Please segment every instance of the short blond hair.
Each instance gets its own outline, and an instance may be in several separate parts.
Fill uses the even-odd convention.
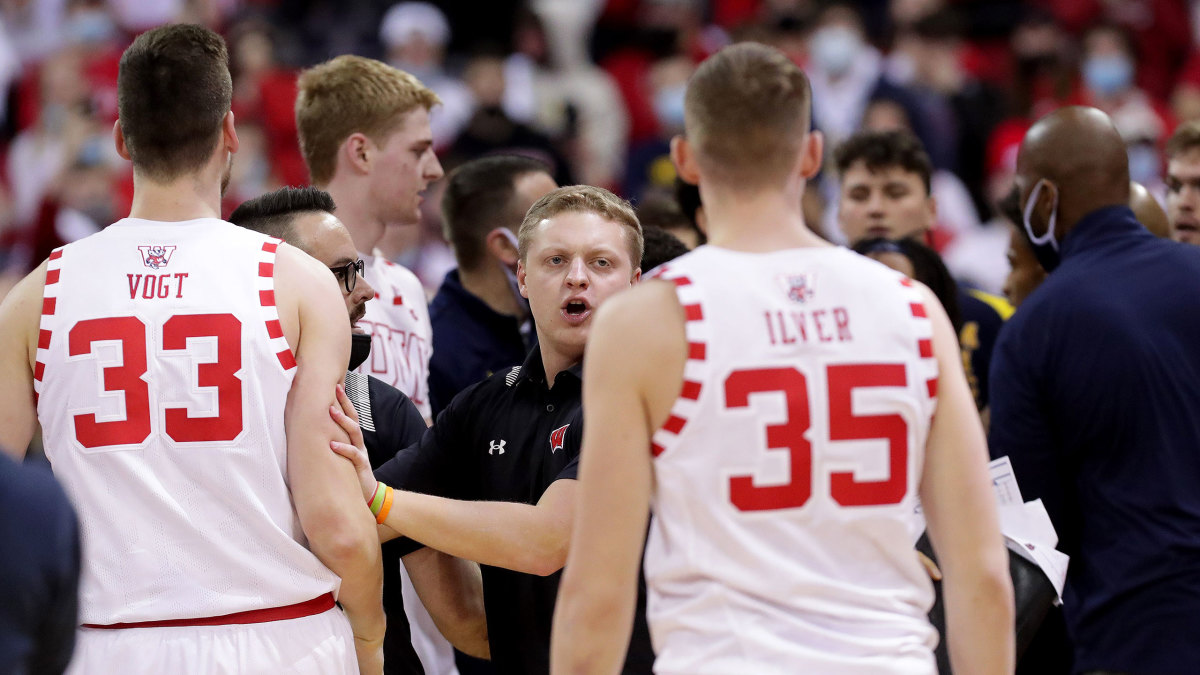
[[[437,95],[412,75],[376,60],[353,55],[343,55],[304,71],[299,77],[295,113],[300,145],[312,182],[318,185],[326,185],[335,173],[338,148],[353,133],[362,133],[380,144],[394,129],[404,114],[421,107],[428,110],[441,102]]]
[[[758,188],[778,181],[792,169],[810,126],[811,90],[807,76],[782,51],[762,44],[746,42],[726,47],[703,62],[689,81],[685,99],[685,127],[687,136],[695,148],[702,168],[721,182],[736,188]]]
[[[626,238],[633,270],[639,268],[644,247],[642,228],[635,212],[630,203],[605,189],[586,185],[575,185],[561,187],[546,194],[531,206],[519,228],[518,235],[518,251],[520,260],[525,260],[539,224],[543,221],[565,212],[591,213],[626,227]]]

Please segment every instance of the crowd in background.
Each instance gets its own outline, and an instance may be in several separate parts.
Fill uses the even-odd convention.
[[[378,58],[417,76],[443,99],[432,117],[437,152],[446,169],[498,149],[518,150],[549,162],[559,184],[584,183],[609,187],[636,204],[672,193],[675,176],[668,154],[669,138],[682,131],[684,85],[699,61],[733,40],[752,39],[778,46],[806,69],[814,90],[814,126],[824,133],[828,150],[858,129],[909,128],[922,140],[933,162],[938,219],[932,242],[959,281],[996,294],[1003,283],[1009,231],[995,205],[1011,188],[1017,146],[1030,123],[1058,106],[1079,103],[1096,106],[1111,115],[1128,147],[1131,177],[1163,198],[1163,144],[1177,124],[1200,116],[1200,3],[1171,0],[863,0],[854,3],[799,0],[504,0],[485,3],[348,0],[0,0],[0,90],[8,92],[0,119],[0,271],[8,284],[37,265],[54,247],[90,234],[127,213],[132,192],[132,167],[117,156],[112,140],[119,55],[136,33],[172,21],[200,22],[224,34],[230,45],[236,121],[241,144],[226,197],[226,209],[276,187],[309,182],[298,145],[293,110],[297,71],[345,52]],[[432,292],[455,262],[441,232],[440,184],[425,197],[422,227],[390,228],[384,252],[413,270]],[[842,238],[836,223],[837,177],[828,163],[805,201],[809,223],[833,241]]]

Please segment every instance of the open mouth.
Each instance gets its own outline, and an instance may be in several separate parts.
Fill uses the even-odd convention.
[[[561,312],[564,317],[569,323],[576,324],[582,323],[591,314],[591,306],[585,299],[571,299],[563,304]]]

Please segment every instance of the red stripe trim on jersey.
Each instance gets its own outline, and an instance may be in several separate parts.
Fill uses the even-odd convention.
[[[686,420],[676,415],[671,415],[665,423],[662,428],[667,431],[677,435],[684,427],[686,423]]]
[[[51,330],[41,329],[39,331],[38,349],[49,349],[52,335]]]
[[[921,358],[929,358],[934,356],[932,341],[931,339],[921,339],[917,341]]]
[[[653,457],[659,456],[665,449],[663,446],[657,443],[651,443],[651,452]]]
[[[259,277],[273,277],[273,263],[259,262]]]
[[[58,283],[60,276],[61,271],[58,269],[48,269],[46,273],[45,284],[50,285]]]
[[[45,370],[45,364],[39,361],[35,362],[34,379],[40,382],[43,378]]]
[[[266,326],[269,337],[273,339],[283,337],[284,333],[279,320],[271,320],[266,322]]]
[[[263,306],[275,306],[276,303],[275,298],[275,294],[273,290],[265,290],[259,292],[260,298],[260,304]]]
[[[913,283],[910,278],[905,277],[900,279],[899,283],[903,286],[911,288],[913,287]]]
[[[91,624],[83,624],[83,627],[97,629],[115,629],[161,627],[186,627],[227,625],[260,623],[301,618],[322,613],[335,607],[335,601],[332,593],[327,593],[314,599],[282,607],[246,611],[211,617],[109,624],[105,625]]]
[[[277,356],[284,370],[289,370],[297,366],[296,361],[291,349],[286,349],[277,353]]]
[[[263,243],[262,249],[264,252],[271,253],[275,253],[277,249],[279,242],[277,241],[269,241]]]
[[[684,381],[680,397],[685,399],[696,400],[699,398],[701,390],[701,383],[693,381]]]
[[[56,304],[56,298],[51,297],[43,298],[43,305],[42,314],[49,316],[55,314]]]
[[[910,303],[910,309],[913,316],[919,318],[926,318],[927,314],[924,305],[921,303]]]
[[[678,287],[680,287],[692,284],[691,280],[687,276],[682,276],[670,280]]]
[[[59,260],[62,256],[62,248],[54,250],[48,257],[48,260]]]
[[[938,384],[937,377],[932,379],[927,380],[926,385],[927,383],[928,394],[930,398],[935,398],[937,394]]]
[[[703,310],[699,304],[693,304],[684,306],[686,321],[696,321],[703,320]]]
[[[398,295],[393,297],[392,304],[395,306],[399,306],[403,305],[403,297]]]
[[[706,344],[704,343],[689,342],[688,347],[688,359],[702,361],[706,359]]]

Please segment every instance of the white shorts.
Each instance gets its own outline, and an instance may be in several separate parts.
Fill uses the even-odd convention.
[[[301,618],[258,623],[214,626],[162,627],[113,629],[80,628],[77,632],[75,650],[67,675],[151,675],[199,673],[210,674],[280,675],[284,673],[310,675],[337,675],[358,673],[352,630],[343,612],[336,607],[325,612]]]

